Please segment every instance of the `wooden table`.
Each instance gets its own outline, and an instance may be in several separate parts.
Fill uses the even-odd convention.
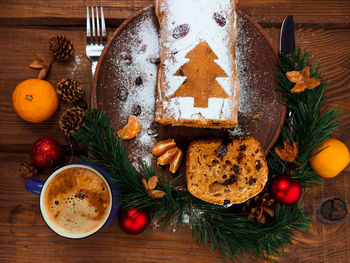
[[[59,34],[64,34],[73,41],[75,49],[75,57],[68,64],[54,63],[47,80],[54,84],[62,78],[78,78],[85,86],[85,95],[88,99],[90,84],[90,63],[85,54],[85,5],[100,5],[104,7],[109,34],[126,18],[134,12],[152,3],[152,0],[112,0],[88,1],[76,0],[47,1],[0,0],[0,172],[0,262],[174,262],[222,262],[221,255],[212,253],[210,249],[198,246],[187,228],[174,232],[171,227],[163,233],[159,230],[150,229],[145,233],[135,236],[127,235],[120,230],[116,219],[111,225],[92,237],[81,240],[68,240],[57,236],[45,225],[40,215],[38,197],[27,192],[24,187],[26,181],[19,176],[18,167],[23,160],[29,160],[30,147],[35,140],[46,135],[53,136],[66,145],[67,141],[58,128],[58,117],[69,105],[62,104],[53,117],[43,123],[35,124],[28,123],[20,119],[12,108],[11,95],[17,83],[25,79],[37,77],[37,71],[29,68],[28,64],[34,59],[33,51],[47,56],[48,39]],[[296,22],[296,41],[299,46],[305,48],[327,68],[325,74],[329,80],[329,86],[325,94],[329,97],[329,104],[342,106],[344,110],[340,118],[343,127],[334,135],[350,147],[350,0],[241,0],[239,8],[251,16],[264,27],[277,46],[281,22],[287,14],[293,14]],[[350,167],[335,178],[324,181],[321,188],[317,187],[303,194],[304,212],[312,218],[311,232],[302,234],[297,233],[294,244],[286,248],[288,258],[283,257],[276,262],[300,262],[335,263],[350,262],[350,215],[338,224],[323,224],[316,220],[316,210],[324,199],[337,196],[350,203]],[[44,178],[51,172],[47,170],[40,173],[39,178]]]

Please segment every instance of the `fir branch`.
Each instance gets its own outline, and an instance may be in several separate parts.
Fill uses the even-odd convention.
[[[336,106],[326,111],[322,111],[322,107],[326,104],[326,99],[324,93],[328,83],[323,78],[324,68],[320,67],[319,61],[314,63],[310,60],[308,52],[303,52],[297,47],[295,53],[288,55],[279,54],[280,63],[278,65],[279,71],[276,76],[276,80],[282,99],[287,106],[289,111],[285,124],[282,126],[279,144],[285,141],[297,141],[299,153],[295,163],[288,163],[282,162],[273,150],[267,157],[271,176],[284,173],[290,174],[294,177],[298,178],[302,186],[305,187],[319,183],[321,178],[312,170],[309,162],[312,156],[312,150],[321,143],[332,135],[339,125],[337,118],[341,110]],[[301,93],[291,93],[290,89],[295,85],[286,78],[286,72],[295,70],[300,72],[306,66],[310,66],[310,77],[314,77],[321,80],[321,84],[317,87],[311,90],[306,90]]]
[[[285,244],[290,244],[292,239],[294,229],[301,230],[307,230],[310,223],[310,218],[306,217],[301,210],[297,206],[293,207],[277,206],[275,218],[270,222],[263,225],[253,223],[247,218],[245,214],[234,214],[228,209],[214,209],[209,205],[203,204],[198,207],[203,214],[200,219],[191,224],[194,231],[194,235],[198,237],[199,243],[206,245],[210,242],[213,249],[221,248],[226,255],[232,258],[238,253],[243,257],[252,255],[256,258],[261,258],[276,256],[283,253],[283,248]]]
[[[126,148],[111,127],[111,122],[104,113],[98,110],[94,110],[85,115],[83,122],[79,130],[74,137],[74,139],[88,147],[90,151],[91,157],[84,157],[84,159],[89,161],[108,170],[121,188],[123,192],[133,192],[136,190],[140,192],[144,192],[141,182],[142,176],[128,160]]]
[[[149,209],[152,213],[152,220],[156,220],[163,225],[163,229],[171,223],[180,228],[185,214],[189,216],[194,237],[196,237],[199,243],[206,246],[210,244],[214,251],[221,251],[224,256],[232,257],[239,256],[242,261],[247,257],[251,257],[269,260],[273,257],[284,253],[283,249],[286,244],[291,244],[294,230],[304,231],[308,229],[310,222],[310,218],[306,217],[299,206],[288,207],[277,205],[275,217],[265,224],[261,225],[247,218],[247,213],[236,213],[238,204],[228,208],[207,203],[196,198],[186,191],[179,191],[177,187],[173,186],[178,177],[156,188],[165,192],[165,197],[158,199],[150,198],[142,187],[141,179],[156,175],[154,168],[145,164],[141,165],[141,171],[137,171],[128,159],[126,149],[122,140],[118,138],[116,134],[111,127],[111,122],[103,112],[94,109],[86,115],[82,124],[74,139],[89,148],[91,155],[83,158],[108,170],[121,188],[123,193],[123,207],[128,208]],[[299,148],[299,155],[296,163],[284,163],[272,150],[267,159],[271,178],[282,173],[292,174],[299,179],[304,187],[317,183],[318,177],[312,170],[309,164],[313,148],[330,136],[340,124],[335,120],[340,111],[336,107],[322,113],[321,108],[326,103],[323,95],[327,85],[325,80],[318,87],[300,94],[293,94],[289,92],[293,85],[286,77],[285,72],[293,70],[301,71],[308,64],[311,69],[311,77],[322,79],[324,68],[319,67],[318,62],[312,63],[307,53],[297,48],[295,54],[287,56],[280,55],[279,72],[276,77],[282,100],[287,104],[290,114],[281,130],[280,143],[286,140],[291,141],[297,141]]]
[[[158,219],[158,223],[163,224],[163,229],[172,223],[177,227],[182,227],[184,214],[188,215],[191,221],[193,236],[197,238],[199,243],[206,246],[210,244],[214,251],[219,250],[225,255],[233,258],[236,254],[243,258],[247,253],[258,258],[263,258],[283,253],[283,245],[291,242],[293,229],[305,230],[310,220],[304,216],[299,208],[278,207],[275,219],[264,225],[259,225],[247,218],[247,214],[238,214],[229,209],[199,200],[186,191],[180,191],[173,187],[174,183],[178,178],[171,180],[158,188],[166,193],[163,199],[154,199],[148,196],[141,185],[141,178],[149,178],[155,174],[154,169],[146,164],[142,164],[142,171],[138,172],[129,161],[126,154],[126,149],[121,139],[117,138],[111,127],[110,121],[101,111],[95,110],[90,112],[85,116],[84,121],[74,139],[88,147],[91,153],[91,157],[85,159],[108,170],[123,190],[123,208],[137,207],[139,209],[149,209],[152,213],[152,220]]]

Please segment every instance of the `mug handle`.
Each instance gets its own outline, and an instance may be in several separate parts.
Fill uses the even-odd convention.
[[[45,181],[43,180],[34,179],[30,179],[26,181],[25,187],[27,191],[32,193],[40,195],[41,191]]]

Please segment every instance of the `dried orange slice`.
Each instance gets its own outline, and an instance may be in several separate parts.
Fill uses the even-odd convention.
[[[128,119],[128,123],[122,129],[117,132],[118,136],[124,140],[128,140],[133,138],[136,137],[136,136],[140,130],[140,123],[137,117],[133,115],[130,115]]]

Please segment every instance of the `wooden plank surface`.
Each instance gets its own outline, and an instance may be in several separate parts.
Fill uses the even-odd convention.
[[[68,0],[54,1],[48,1],[38,0],[34,1],[18,0],[1,0],[0,19],[0,25],[10,26],[11,25],[55,25],[59,26],[70,25],[84,25],[85,22],[86,6],[101,6],[105,7],[105,15],[109,23],[114,23],[122,20],[126,18],[136,11],[148,5],[153,3],[153,0],[102,0],[98,1],[88,0],[78,0],[72,1]],[[319,1],[311,0],[239,0],[239,8],[254,18],[257,22],[265,24],[279,24],[287,14],[291,14],[295,15],[297,23],[307,24],[328,25],[337,24],[333,26],[349,27],[350,21],[350,6],[348,0],[323,0]]]
[[[75,51],[75,55],[67,64],[59,63],[54,64],[47,79],[54,85],[63,78],[78,78],[85,87],[85,94],[87,98],[90,91],[90,63],[85,54],[85,40],[84,29],[72,27],[59,30],[36,28],[32,29],[22,28],[0,28],[1,39],[0,46],[4,48],[0,50],[0,55],[3,59],[0,63],[2,69],[0,73],[0,98],[6,98],[0,105],[0,144],[21,144],[30,145],[35,139],[50,133],[55,137],[61,137],[61,132],[57,128],[58,117],[69,105],[62,103],[60,108],[54,117],[42,123],[34,124],[23,122],[12,109],[11,95],[16,84],[25,79],[36,77],[38,71],[29,68],[28,64],[34,59],[33,52],[37,52],[46,56],[48,47],[48,39],[58,34],[64,34],[73,40]],[[329,87],[326,92],[329,98],[330,103],[349,107],[350,99],[350,94],[344,92],[350,89],[350,29],[314,29],[301,27],[296,30],[296,41],[301,47],[306,49],[315,57],[321,60],[322,65],[327,67],[325,73],[329,80]],[[272,27],[266,29],[276,46],[278,45],[279,27]],[[342,115],[343,127],[342,132],[350,129],[349,110]],[[21,136],[25,132],[28,136]],[[113,29],[109,31],[111,35]]]
[[[47,135],[53,136],[66,145],[66,140],[58,128],[58,117],[68,105],[61,104],[58,112],[49,120],[39,124],[31,124],[23,121],[12,111],[11,94],[17,83],[25,79],[35,77],[38,72],[26,66],[33,58],[32,51],[47,55],[48,39],[57,34],[65,34],[73,41],[75,48],[75,57],[67,64],[55,63],[47,79],[54,84],[62,78],[72,77],[77,78],[85,85],[85,96],[89,97],[90,81],[90,64],[85,55],[85,5],[104,5],[110,34],[127,16],[153,2],[152,0],[130,0],[120,1],[104,0],[48,1],[0,0],[0,168],[0,262],[195,262],[222,262],[220,255],[216,255],[208,248],[199,247],[194,240],[188,227],[175,232],[171,227],[163,233],[153,227],[145,233],[135,236],[126,235],[120,230],[116,221],[96,235],[87,239],[75,241],[60,238],[45,226],[40,214],[37,196],[27,193],[24,188],[25,181],[18,174],[18,165],[23,160],[28,160],[31,145],[37,138]],[[327,67],[325,74],[329,81],[329,87],[326,94],[329,98],[329,105],[339,104],[345,109],[341,116],[342,128],[334,135],[350,147],[350,2],[346,0],[303,1],[299,0],[240,0],[240,8],[264,26],[277,46],[279,38],[279,25],[286,14],[293,14],[297,23],[296,34],[296,41],[302,48],[306,48],[313,56],[321,60],[321,64]],[[349,214],[340,224],[323,224],[316,220],[316,211],[322,200],[335,196],[342,197],[349,205],[350,201],[350,168],[348,167],[341,175],[324,181],[321,188],[313,188],[302,195],[305,213],[313,219],[310,233],[297,234],[295,244],[287,247],[288,257],[276,260],[278,262],[344,263],[350,261],[350,218]],[[51,171],[43,171],[39,177],[44,179]]]

